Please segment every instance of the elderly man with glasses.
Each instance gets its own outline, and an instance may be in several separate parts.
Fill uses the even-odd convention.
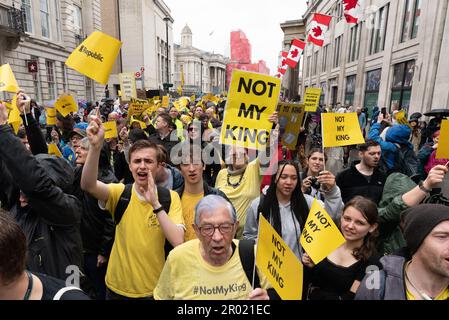
[[[261,288],[253,289],[251,280],[249,280],[242,263],[247,263],[242,261],[255,253],[251,250],[243,252],[240,247],[241,241],[234,239],[238,224],[235,210],[229,202],[217,195],[209,195],[200,200],[195,209],[195,218],[193,227],[198,238],[187,242],[171,251],[168,257],[154,293],[154,298],[164,300],[233,300],[237,299],[266,300],[270,298],[272,290],[263,274],[257,270],[257,275],[260,279]],[[270,297],[266,290],[270,290]]]

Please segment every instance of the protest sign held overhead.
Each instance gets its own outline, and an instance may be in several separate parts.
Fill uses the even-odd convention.
[[[130,118],[133,116],[139,116],[146,111],[152,108],[152,105],[148,100],[138,99],[131,98],[130,105],[129,103],[128,110],[128,118]]]
[[[167,95],[168,96],[163,96],[162,101],[162,107],[167,108],[169,105],[169,96]]]
[[[438,146],[436,154],[436,159],[449,159],[449,120],[442,120],[441,124],[439,140],[438,141]]]
[[[282,139],[282,144],[287,147],[291,150],[295,150],[301,128],[302,123],[305,111],[304,105],[298,104],[279,103],[277,111],[278,111],[279,115],[280,130],[284,132]]]
[[[321,94],[321,88],[307,88],[305,94],[304,105],[305,103],[305,111],[308,112],[316,112],[319,105],[320,98]]]
[[[276,110],[280,89],[280,80],[274,77],[238,70],[234,70],[232,77],[220,139],[220,143],[230,145],[236,145],[242,147],[256,149],[266,149],[269,134],[273,124],[268,119]]]
[[[132,97],[133,98],[137,98],[136,84],[135,77],[134,73],[123,73],[119,74],[119,79],[121,91],[121,100],[124,101],[130,101]]]
[[[63,157],[61,152],[57,146],[56,144],[52,143],[51,142],[48,146],[48,154],[50,155],[54,155],[60,158],[62,158]]]
[[[56,125],[56,109],[54,108],[48,108],[48,107],[44,110],[46,110],[46,125],[49,126]]]
[[[119,137],[118,136],[117,126],[115,121],[110,121],[108,122],[103,123],[103,126],[105,130],[105,134],[104,138],[107,139]]]
[[[318,264],[332,252],[339,247],[346,241],[337,227],[329,215],[315,198],[309,213],[306,224],[303,228],[300,240],[301,245],[312,260],[314,264]]]
[[[357,113],[347,113],[343,114],[339,113],[322,113],[322,120],[323,142],[323,147],[335,147],[352,145],[365,143],[359,124]]]
[[[261,214],[259,217],[259,235],[257,245],[256,265],[260,271],[264,273],[272,286],[283,300],[301,300],[302,296],[303,276],[303,266],[289,247],[277,233],[267,220]]]
[[[73,51],[66,61],[66,65],[73,69],[103,85],[107,84],[108,80],[110,74],[116,58],[119,52],[122,42],[106,34],[99,31],[95,31],[79,46]]]
[[[16,93],[20,90],[12,70],[9,64],[5,64],[0,67],[0,92],[5,91],[9,92]]]
[[[61,95],[55,103],[55,107],[57,111],[59,111],[63,117],[66,117],[69,113],[78,111],[78,107],[77,103],[73,97],[74,96],[63,94],[65,95]]]

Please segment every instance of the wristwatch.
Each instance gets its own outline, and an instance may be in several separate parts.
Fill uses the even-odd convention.
[[[420,181],[418,185],[418,186],[422,191],[426,193],[430,193],[432,190],[433,189],[429,189],[425,188],[422,181]]]
[[[161,208],[155,209],[153,211],[154,214],[158,214],[160,212],[164,210],[163,206],[159,207]]]

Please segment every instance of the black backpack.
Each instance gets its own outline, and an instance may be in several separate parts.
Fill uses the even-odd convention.
[[[114,213],[114,221],[116,226],[119,224],[128,205],[130,201],[131,197],[132,188],[133,184],[126,184],[124,190],[121,194]],[[168,189],[158,186],[157,188],[158,196],[158,200],[168,215],[170,209],[171,203],[171,197],[170,192]],[[167,257],[169,252],[174,248],[166,239],[164,248],[165,252],[165,258]]]

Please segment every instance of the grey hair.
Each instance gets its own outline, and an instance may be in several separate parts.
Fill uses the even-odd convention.
[[[195,210],[195,219],[194,221],[196,225],[199,225],[200,215],[205,211],[211,213],[215,213],[218,207],[219,208],[225,207],[230,214],[233,223],[237,223],[237,216],[234,207],[224,198],[220,196],[216,195],[208,195],[200,200],[198,204],[196,205]]]
[[[87,137],[83,138],[80,142],[80,144],[84,149],[89,150],[90,146],[90,142],[88,138]]]

